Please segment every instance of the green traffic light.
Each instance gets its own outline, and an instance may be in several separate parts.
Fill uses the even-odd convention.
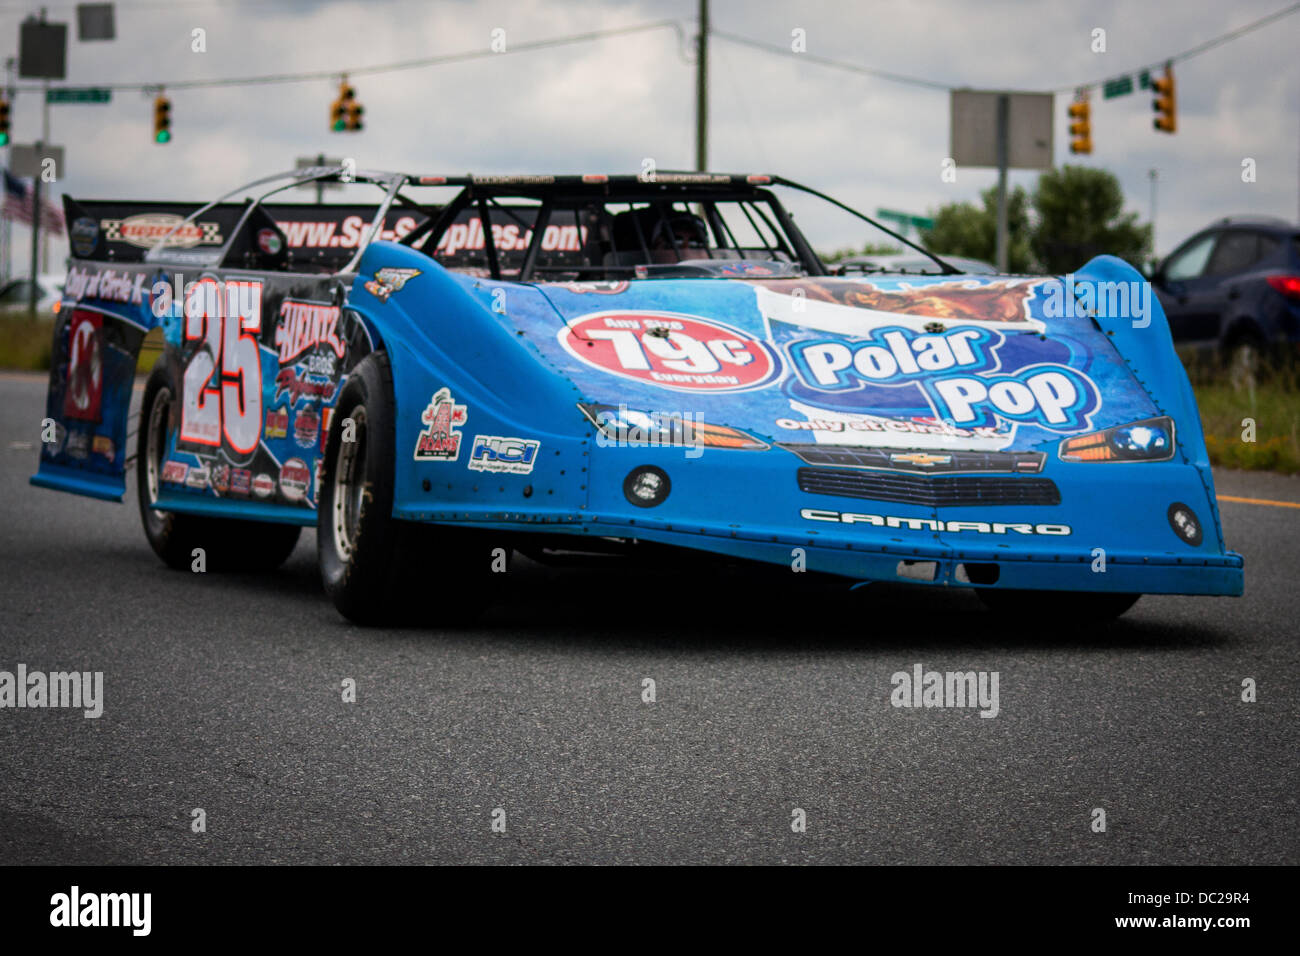
[[[156,143],[163,144],[170,142],[171,136],[170,132],[167,130],[158,130],[155,135],[155,139]]]
[[[0,146],[8,146],[10,138],[8,132],[0,132]]]
[[[332,131],[344,131],[346,128],[344,119],[339,119],[334,121],[332,125]]]

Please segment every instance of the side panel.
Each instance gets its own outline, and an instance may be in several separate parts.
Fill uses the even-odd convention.
[[[39,486],[111,500],[120,500],[124,492],[124,474],[128,451],[128,419],[137,356],[146,334],[159,324],[149,309],[150,269],[137,265],[114,266],[73,260],[67,278],[63,303],[55,325],[39,470],[31,482]]]
[[[552,328],[557,319],[546,299],[531,287],[450,273],[428,257],[398,244],[377,241],[366,251],[348,301],[377,328],[392,363],[396,405],[395,515],[412,520],[442,521],[503,519],[521,522],[574,522],[586,507],[590,446],[587,422],[577,407],[579,391],[544,359],[522,327],[535,324],[525,316],[546,317]]]
[[[371,338],[356,313],[342,306],[345,284],[335,277],[243,272],[185,274],[143,265],[113,267],[75,261],[67,285],[68,302],[56,331],[47,407],[57,441],[44,444],[35,485],[120,501],[125,493],[125,465],[135,450],[135,420],[127,424],[133,390],[144,385],[135,375],[139,348],[147,331],[160,326],[165,342],[163,357],[177,391],[162,468],[159,506],[169,510],[306,524],[313,523],[322,442],[343,377],[371,349]]]

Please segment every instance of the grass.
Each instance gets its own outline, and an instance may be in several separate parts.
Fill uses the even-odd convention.
[[[12,314],[0,314],[0,369],[48,370],[51,359],[54,319],[53,313],[39,314],[34,321],[23,312]]]
[[[1293,367],[1268,373],[1252,386],[1235,387],[1227,382],[1222,375],[1208,375],[1192,370],[1192,378],[1211,462],[1226,467],[1296,474],[1300,469],[1300,373]]]
[[[1252,387],[1234,388],[1218,368],[1186,356],[1190,376],[1195,389],[1210,458],[1214,464],[1233,468],[1274,471],[1290,474],[1300,472],[1300,369],[1294,366],[1265,375]],[[54,316],[44,314],[33,321],[22,314],[0,316],[0,369],[48,370],[50,364]],[[140,355],[137,372],[146,375],[161,353],[161,330],[152,331]],[[1254,421],[1254,441],[1246,441],[1248,425],[1243,420]]]

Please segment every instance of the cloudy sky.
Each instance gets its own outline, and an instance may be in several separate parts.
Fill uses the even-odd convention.
[[[326,126],[337,82],[323,79],[277,85],[171,90],[174,140],[164,147],[151,143],[151,99],[138,91],[115,91],[111,105],[52,106],[50,139],[68,150],[57,190],[86,198],[204,199],[315,153],[354,157],[359,166],[429,172],[636,172],[646,156],[665,169],[693,164],[694,68],[676,30],[663,28],[575,45],[354,78],[367,127],[359,134],[331,134]],[[74,4],[46,3],[50,20],[72,22],[67,84],[145,83],[362,68],[447,53],[489,49],[494,29],[503,28],[506,45],[671,19],[693,33],[696,0],[338,0],[119,0],[116,42],[77,43]],[[956,87],[1049,91],[1068,89],[1150,65],[1288,6],[1288,0],[1149,0],[1143,3],[1006,0],[848,0],[817,2],[713,0],[714,29],[789,48],[793,29],[804,30],[808,53]],[[1064,93],[1056,97],[1055,162],[1082,162],[1116,172],[1132,209],[1150,217],[1149,169],[1159,170],[1157,246],[1162,255],[1202,224],[1228,214],[1300,215],[1300,13],[1178,64],[1179,130],[1173,137],[1152,131],[1149,94],[1104,101],[1094,93],[1092,156],[1078,159],[1069,155]],[[996,180],[993,170],[960,168],[955,184],[941,181],[941,163],[949,154],[949,93],[832,69],[796,55],[775,55],[718,38],[711,45],[711,168],[772,171],[815,186],[871,213],[880,206],[923,214],[944,202],[974,198]],[[802,225],[821,249],[873,239],[842,216],[800,208]],[[40,95],[20,92],[13,107],[13,140],[31,143],[40,131]],[[34,6],[0,0],[0,37],[16,52],[19,22]],[[1256,182],[1241,181],[1244,158],[1256,160]],[[1106,30],[1106,52],[1091,50],[1096,28]],[[195,29],[205,30],[206,52],[191,51]],[[1037,173],[1023,170],[1010,178],[1031,188]]]

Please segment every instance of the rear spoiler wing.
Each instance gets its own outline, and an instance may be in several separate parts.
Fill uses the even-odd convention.
[[[202,207],[203,203],[114,200],[80,200],[64,195],[64,208],[72,256],[82,260],[122,263],[142,263],[147,252],[170,234],[181,222]],[[259,207],[269,215],[281,233],[289,264],[341,270],[351,259],[378,210],[378,204],[265,203]],[[171,238],[169,246],[214,252],[226,245],[247,207],[241,203],[223,203],[213,206]],[[429,217],[412,208],[390,208],[379,239],[396,240],[423,224]]]

